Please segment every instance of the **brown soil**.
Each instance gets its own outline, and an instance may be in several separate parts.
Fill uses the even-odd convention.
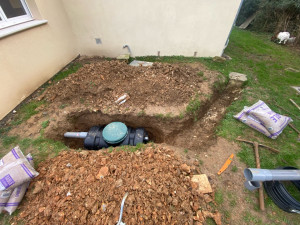
[[[135,67],[129,66],[125,61],[101,61],[86,64],[75,73],[47,89],[41,98],[45,98],[52,103],[51,105],[55,107],[68,103],[71,105],[85,105],[94,110],[100,109],[103,112],[109,113],[110,112],[127,112],[136,111],[136,109],[146,109],[147,105],[158,106],[179,106],[187,104],[191,98],[196,94],[201,94],[201,100],[206,100],[206,96],[212,94],[211,84],[217,80],[217,73],[209,74],[209,79],[207,80],[196,74],[201,71],[206,69],[202,66],[193,67],[188,65],[180,65],[156,63],[150,67]],[[130,100],[124,104],[119,106],[115,101],[126,92],[130,96]]]
[[[202,106],[196,117],[188,115],[181,119],[177,117],[163,118],[146,114],[147,113],[141,115],[133,113],[117,114],[106,114],[102,112],[91,112],[87,110],[72,112],[66,110],[62,112],[59,112],[52,116],[53,121],[45,131],[45,136],[52,139],[63,141],[71,148],[83,148],[83,141],[79,139],[71,139],[63,138],[62,134],[68,131],[88,131],[90,127],[100,124],[100,125],[107,124],[114,121],[122,121],[127,125],[133,127],[144,127],[149,134],[150,140],[159,143],[166,143],[172,145],[200,151],[213,144],[215,137],[215,129],[219,122],[224,116],[227,106],[238,97],[240,93],[240,89],[234,86],[229,85],[222,93],[222,95],[216,94]],[[198,122],[194,122],[195,118],[197,118]]]
[[[142,223],[169,224],[177,220],[177,224],[191,224],[202,221],[192,220],[198,210],[192,204],[199,203],[206,217],[212,216],[218,221],[217,214],[209,214],[216,208],[204,201],[209,197],[195,195],[189,183],[190,176],[196,172],[200,162],[205,161],[203,172],[208,174],[214,190],[216,185],[220,188],[227,179],[228,169],[220,179],[215,174],[232,152],[238,152],[237,147],[223,139],[215,139],[215,129],[225,114],[227,106],[239,97],[241,88],[230,84],[223,90],[216,90],[212,87],[215,82],[224,83],[218,72],[210,71],[201,64],[171,64],[155,63],[153,67],[132,67],[123,62],[92,59],[74,74],[48,88],[38,99],[46,99],[49,103],[40,107],[38,113],[22,124],[10,131],[10,135],[18,135],[22,137],[36,137],[40,135],[41,123],[46,120],[50,122],[44,134],[47,138],[62,141],[71,148],[83,148],[83,140],[63,139],[63,133],[69,131],[88,131],[93,125],[103,125],[113,121],[121,121],[131,127],[144,127],[150,135],[152,141],[163,144],[138,155],[134,153],[114,152],[109,154],[105,151],[79,153],[74,151],[63,152],[60,156],[41,163],[38,168],[40,175],[33,182],[21,210],[20,217],[29,223],[42,224],[47,221],[53,224],[69,224],[81,224],[85,221],[89,224],[115,224],[119,212],[121,199],[128,190],[129,194],[125,207],[124,222],[131,224]],[[202,106],[195,116],[187,114],[183,117],[178,116],[184,112],[191,98],[198,94]],[[170,148],[190,159],[192,164],[198,161],[191,174],[185,174],[177,168],[183,163]],[[244,198],[243,188],[236,184],[242,184],[242,174],[230,174],[233,190]],[[105,164],[101,161],[105,157],[110,171],[106,179],[100,181],[94,178]],[[176,189],[176,195],[170,195],[171,198],[178,197],[178,204],[174,207],[160,187],[168,192]],[[121,106],[114,102],[125,93],[131,97]],[[33,195],[34,186],[43,185],[43,191]],[[120,188],[115,188],[115,182],[120,179],[124,182]],[[112,172],[110,165],[117,165],[118,173]],[[107,211],[101,212],[101,203],[107,204]],[[239,224],[242,215],[238,215],[233,224]],[[65,167],[68,162],[73,165],[69,168]],[[204,76],[197,75],[200,71],[204,72]],[[66,197],[68,190],[73,195]],[[139,189],[132,189],[136,183]],[[76,174],[75,169],[82,171]],[[199,218],[203,215],[198,211]],[[140,175],[147,180],[140,179]],[[89,182],[90,178],[96,182]],[[161,113],[165,116],[156,116]],[[135,165],[139,169],[133,169]],[[189,154],[185,153],[188,148]]]
[[[161,146],[149,146],[143,151],[139,151],[134,153],[116,150],[109,153],[105,151],[65,151],[55,158],[42,162],[38,169],[40,175],[32,182],[26,195],[27,202],[21,205],[21,212],[15,220],[21,220],[27,224],[116,224],[119,218],[121,201],[126,192],[130,193],[125,202],[122,221],[128,224],[202,224],[206,217],[212,217],[217,224],[221,224],[220,214],[211,207],[213,196],[200,194],[196,190],[197,186],[191,184],[191,175],[200,173],[199,168],[193,165],[188,166],[169,148]]]
[[[43,105],[37,109],[41,111],[19,126],[11,130],[10,134],[16,135],[17,134],[23,137],[37,137],[40,131],[42,122],[46,120],[50,120],[50,124],[44,134],[51,139],[62,140],[62,134],[67,131],[86,131],[92,126],[97,124],[102,125],[112,121],[119,120],[134,126],[142,126],[148,128],[150,133],[153,133],[154,141],[163,142],[174,138],[173,134],[177,133],[184,127],[189,127],[192,123],[193,117],[187,114],[183,120],[174,117],[185,113],[186,106],[193,97],[197,96],[201,102],[201,108],[198,117],[202,117],[212,103],[220,94],[213,89],[214,82],[224,83],[223,77],[217,72],[207,70],[201,63],[187,64],[177,64],[156,63],[151,67],[132,67],[121,61],[105,61],[97,59],[91,59],[89,64],[85,64],[75,73],[47,88],[43,94],[34,98],[39,100],[43,99],[47,99],[47,105]],[[130,98],[123,104],[119,105],[114,102],[126,92]],[[168,120],[162,120],[158,115],[169,116]],[[202,71],[203,77],[197,74]],[[87,58],[82,61],[87,63]],[[173,124],[169,129],[169,124]],[[74,147],[82,147],[77,145]]]

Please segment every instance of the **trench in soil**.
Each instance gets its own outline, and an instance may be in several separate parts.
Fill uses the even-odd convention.
[[[240,93],[240,88],[234,86],[228,85],[223,92],[219,92],[215,91],[215,94],[206,102],[202,106],[198,113],[197,120],[196,122],[193,116],[186,115],[185,117],[181,119],[177,117],[171,118],[159,118],[155,116],[143,115],[142,116],[131,114],[118,114],[110,115],[99,112],[92,112],[88,111],[78,112],[71,112],[61,121],[59,121],[53,126],[48,127],[45,133],[46,137],[56,140],[63,141],[68,147],[76,149],[80,148],[84,148],[83,143],[83,139],[65,138],[63,137],[63,133],[70,131],[81,132],[79,131],[86,132],[93,126],[110,124],[110,122],[119,121],[124,123],[128,126],[133,128],[142,127],[148,132],[150,141],[157,143],[164,143],[175,146],[191,149],[203,149],[212,144],[215,138],[215,130],[217,126],[222,119],[226,111],[227,106],[229,106]]]

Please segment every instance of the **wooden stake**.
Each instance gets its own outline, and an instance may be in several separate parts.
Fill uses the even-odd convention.
[[[300,107],[295,103],[297,102],[294,102],[291,98],[290,100],[300,111]]]
[[[275,104],[277,107],[285,111],[291,115],[298,120],[300,120],[300,118],[294,114],[282,107],[277,104]]]
[[[254,142],[238,138],[236,140],[252,144],[254,145],[255,158],[256,162],[256,167],[258,168],[262,167],[260,165],[260,161],[258,147],[261,146],[266,148],[274,152],[278,153],[280,152],[276,149],[271,148],[271,147],[260,144],[258,142]],[[263,186],[261,181],[260,183],[260,188],[258,189],[259,195],[259,203],[261,211],[265,211],[264,199]]]
[[[296,130],[296,126],[295,128],[292,124],[289,123],[288,125],[295,131],[299,134],[300,134],[300,132],[297,128]]]
[[[257,168],[262,168],[260,166],[260,162],[258,148],[258,143],[256,142],[252,143],[254,144],[255,155],[256,165]]]
[[[263,189],[262,182],[260,182],[260,187],[258,191],[259,191],[259,203],[261,211],[264,211],[265,209],[264,202],[264,198]],[[261,168],[260,163],[258,148],[258,143],[256,142],[252,143],[254,144],[255,155],[256,163],[256,167],[260,169]]]
[[[274,148],[264,145],[265,144],[260,144],[258,143],[259,146],[266,148],[271,151],[275,153],[280,153],[280,151]],[[255,145],[254,144],[254,142],[238,138],[235,140],[247,143]]]
[[[240,141],[254,145],[255,158],[256,162],[256,167],[258,168],[262,167],[260,165],[260,161],[258,147],[260,146],[266,148],[271,151],[276,153],[280,153],[280,151],[271,147],[261,144],[257,143],[259,142],[253,142],[248,140],[240,139],[242,138],[238,138],[235,140]],[[259,195],[259,203],[261,211],[263,211],[265,210],[264,199],[263,186],[261,181],[260,184],[260,188],[258,189]]]

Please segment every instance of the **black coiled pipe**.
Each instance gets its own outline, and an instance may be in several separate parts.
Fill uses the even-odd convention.
[[[263,181],[264,188],[266,192],[268,195],[279,208],[287,212],[300,214],[300,202],[298,202],[295,198],[291,196],[283,184],[279,181],[265,181],[264,183]],[[289,181],[294,185],[295,185],[298,190],[300,191],[300,180],[296,181]],[[298,168],[290,167],[280,167],[276,169],[296,169]]]

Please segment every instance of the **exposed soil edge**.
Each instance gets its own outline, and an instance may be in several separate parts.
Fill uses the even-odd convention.
[[[183,118],[176,117],[160,118],[156,116],[145,115],[138,115],[133,113],[123,114],[106,114],[100,111],[98,112],[92,112],[88,110],[85,110],[78,112],[73,107],[72,112],[65,112],[62,114],[57,116],[58,120],[51,124],[45,131],[45,137],[52,139],[62,141],[68,146],[72,148],[83,148],[83,139],[72,139],[63,137],[63,133],[70,131],[88,131],[92,126],[99,125],[104,125],[114,121],[120,121],[131,127],[144,127],[149,134],[150,140],[157,143],[165,143],[176,146],[185,147],[192,149],[202,149],[211,144],[211,141],[215,139],[215,130],[225,113],[227,106],[231,104],[239,92],[240,86],[236,85],[229,82],[225,88],[221,90],[214,90],[214,93],[212,97],[206,101],[197,113],[197,121],[194,122],[194,115],[187,115]],[[212,120],[211,116],[214,112],[216,115]],[[190,138],[196,136],[197,140]]]

